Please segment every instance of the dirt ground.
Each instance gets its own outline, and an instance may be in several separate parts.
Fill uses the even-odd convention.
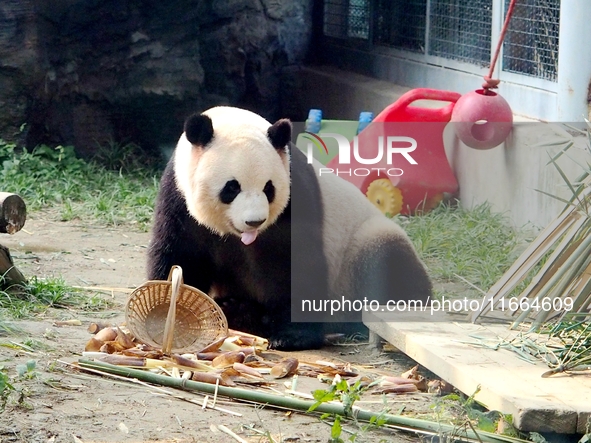
[[[330,426],[313,414],[291,413],[261,406],[256,407],[232,401],[221,401],[218,405],[241,415],[234,415],[210,409],[129,382],[110,379],[77,371],[61,362],[76,362],[90,336],[86,329],[88,324],[110,314],[108,321],[118,325],[124,322],[124,304],[129,291],[145,282],[145,256],[150,234],[130,231],[126,229],[85,226],[75,222],[46,221],[41,217],[27,220],[25,229],[12,236],[1,235],[0,243],[8,247],[18,268],[28,277],[62,276],[70,286],[111,288],[101,293],[113,301],[115,306],[106,313],[85,313],[80,311],[60,310],[38,320],[13,322],[22,331],[14,335],[0,337],[0,363],[12,377],[16,374],[16,366],[32,359],[36,361],[36,368],[29,378],[19,380],[16,387],[23,393],[21,401],[12,396],[4,412],[0,414],[0,442],[41,442],[45,443],[78,442],[201,442],[238,441],[218,430],[217,425],[225,425],[247,442],[265,442],[270,440],[260,434],[267,432],[278,442],[326,442],[330,437]],[[366,365],[368,369],[399,375],[415,363],[400,353],[381,353],[362,345],[334,346],[312,352],[292,353],[301,360],[314,361],[320,359]],[[387,406],[393,414],[402,411],[409,415],[428,411],[436,398],[430,394],[388,395]],[[406,442],[419,440],[416,435],[385,429],[362,432],[351,423],[346,423],[343,427],[359,434],[356,441],[381,441]],[[367,395],[355,404],[361,408],[379,411],[383,408],[381,397]],[[315,379],[299,377],[298,391],[305,392],[328,387]],[[32,352],[9,347],[14,343],[22,343],[31,338],[43,345]],[[83,326],[55,326],[55,320],[80,319]],[[175,390],[180,395],[202,401],[201,395]],[[342,438],[346,441],[350,435],[343,431]],[[275,389],[283,390],[282,382]]]

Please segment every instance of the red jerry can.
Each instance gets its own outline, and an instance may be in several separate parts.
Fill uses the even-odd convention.
[[[458,183],[446,157],[443,141],[443,131],[450,120],[455,102],[462,96],[457,92],[420,88],[406,93],[376,116],[370,124],[360,132],[351,144],[349,154],[341,152],[327,164],[337,175],[353,183],[385,214],[394,215],[398,213],[406,215],[428,211],[435,207],[443,198],[445,194],[455,194],[458,189]],[[429,108],[411,105],[418,100],[433,100],[450,103],[440,108]]]

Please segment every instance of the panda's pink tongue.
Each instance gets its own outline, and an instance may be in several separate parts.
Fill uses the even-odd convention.
[[[241,240],[245,245],[249,245],[254,242],[258,234],[258,230],[255,230],[251,231],[247,231],[242,233],[241,236]]]

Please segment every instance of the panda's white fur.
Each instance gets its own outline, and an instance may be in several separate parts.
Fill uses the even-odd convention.
[[[266,133],[271,124],[256,113],[236,108],[219,106],[204,112],[213,122],[214,137],[207,149],[197,150],[187,139],[184,132],[179,141],[174,154],[175,174],[177,186],[187,200],[187,207],[191,215],[199,222],[220,235],[232,234],[240,236],[244,232],[263,231],[275,222],[277,218],[284,210],[289,200],[290,188],[289,154],[286,147],[282,155],[278,155],[268,138]],[[225,205],[219,201],[218,194],[228,180],[235,178],[240,184],[242,191],[230,205]],[[268,180],[272,181],[275,188],[275,199],[270,205],[263,191],[265,184]],[[250,220],[266,220],[256,230],[245,223]]]

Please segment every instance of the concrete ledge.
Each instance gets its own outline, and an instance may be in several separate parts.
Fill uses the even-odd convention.
[[[557,375],[547,378],[540,376],[550,369],[541,362],[534,364],[519,359],[517,354],[505,349],[495,350],[481,346],[478,338],[489,339],[491,345],[499,342],[499,337],[510,339],[519,333],[515,331],[509,331],[505,325],[477,325],[466,323],[438,322],[388,322],[379,312],[364,315],[364,322],[372,332],[382,337],[413,359],[448,382],[467,395],[472,395],[480,388],[474,399],[490,409],[513,415],[513,424],[522,431],[551,432],[566,434],[582,434],[586,432],[587,421],[591,416],[591,379],[586,376]]]

